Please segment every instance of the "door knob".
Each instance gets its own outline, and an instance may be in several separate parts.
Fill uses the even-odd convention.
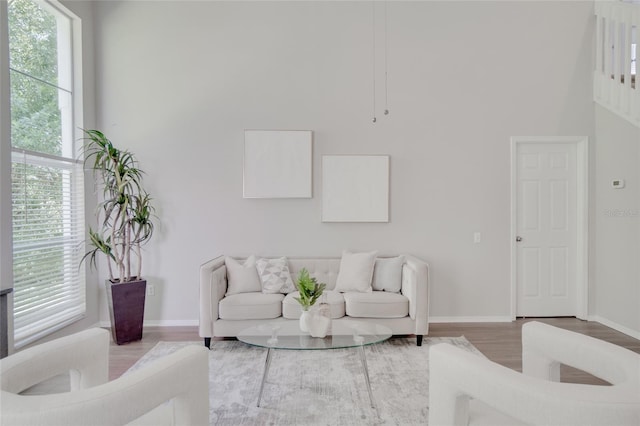
[[[522,237],[518,236],[516,236],[516,242],[520,242],[522,241]]]

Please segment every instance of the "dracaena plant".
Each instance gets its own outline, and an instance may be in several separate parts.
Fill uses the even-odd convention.
[[[141,247],[152,238],[154,227],[154,209],[151,203],[151,198],[142,185],[142,170],[138,168],[136,159],[129,151],[116,148],[104,134],[97,130],[84,130],[86,136],[85,151],[85,165],[90,165],[99,186],[103,186],[102,201],[98,204],[96,212],[98,227],[89,229],[90,242],[93,248],[85,254],[82,260],[89,259],[91,265],[96,267],[96,259],[99,254],[106,255],[110,280],[114,282],[125,282],[141,279],[142,267],[142,254]]]
[[[311,277],[305,267],[299,273],[298,280],[294,283],[301,297],[294,297],[302,306],[303,310],[307,310],[314,305],[323,292],[326,287],[326,283],[318,283],[315,277]]]

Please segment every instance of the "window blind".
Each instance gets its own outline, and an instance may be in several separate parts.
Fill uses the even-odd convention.
[[[81,163],[73,160],[14,149],[12,153],[12,179],[14,294],[14,341],[16,348],[25,345],[82,317],[85,311],[85,283],[84,268],[79,267],[84,251],[84,207],[83,168]]]

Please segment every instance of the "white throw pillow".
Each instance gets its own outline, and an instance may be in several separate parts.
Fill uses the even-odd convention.
[[[372,284],[373,290],[398,293],[401,291],[402,279],[402,268],[405,260],[403,255],[398,257],[388,258],[377,258],[375,262]]]
[[[288,262],[286,257],[282,257],[275,259],[269,259],[261,258],[256,261],[256,266],[262,286],[262,293],[280,293],[287,294],[296,290],[290,274],[288,266]]]
[[[255,256],[251,255],[243,264],[230,257],[225,257],[225,264],[227,271],[228,284],[227,289],[226,296],[242,293],[257,292],[261,292],[262,288],[256,267],[256,261]]]
[[[337,278],[335,290],[341,292],[372,292],[371,284],[373,272],[377,251],[357,253],[353,253],[345,250],[342,255],[339,272]]]

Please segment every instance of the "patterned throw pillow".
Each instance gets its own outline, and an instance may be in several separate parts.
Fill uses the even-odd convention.
[[[275,259],[269,259],[261,258],[257,260],[256,265],[262,286],[262,293],[282,293],[287,294],[296,290],[290,274],[286,257],[282,257]]]

